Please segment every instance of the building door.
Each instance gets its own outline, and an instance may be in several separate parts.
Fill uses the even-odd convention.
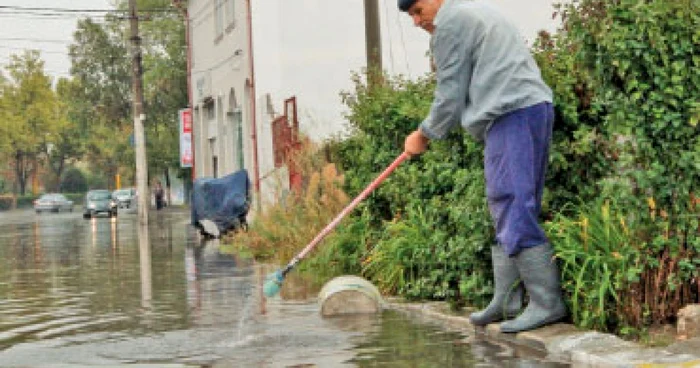
[[[244,169],[244,156],[243,133],[242,110],[236,109],[233,114],[233,123],[235,131],[235,155],[237,159],[237,164],[238,170]]]

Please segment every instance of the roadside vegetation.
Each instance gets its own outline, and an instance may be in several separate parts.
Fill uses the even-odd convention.
[[[561,266],[564,289],[573,324],[639,339],[653,325],[673,323],[678,309],[687,304],[700,302],[700,131],[700,58],[697,52],[700,42],[700,8],[695,0],[582,0],[557,8],[564,25],[557,34],[542,33],[532,49],[545,77],[555,93],[557,118],[542,217]],[[361,274],[385,292],[416,300],[448,300],[456,309],[464,305],[483,306],[490,300],[492,282],[488,250],[494,239],[484,196],[481,146],[458,131],[442,141],[434,141],[427,153],[402,165],[332,233],[300,268],[323,278],[344,274]],[[250,246],[259,257],[273,257],[284,263],[308,243],[336,214],[400,153],[405,135],[415,128],[429,108],[433,86],[431,76],[416,80],[385,76],[385,83],[369,88],[361,75],[355,75],[355,88],[343,96],[348,108],[349,136],[330,141],[325,147],[305,152],[318,164],[307,167],[305,189],[258,216],[247,234],[237,234],[231,241]]]

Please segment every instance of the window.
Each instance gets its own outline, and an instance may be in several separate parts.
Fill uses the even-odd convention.
[[[225,6],[226,12],[226,14],[227,30],[232,28],[234,26],[235,22],[235,0],[225,0],[226,2]]]
[[[205,112],[205,123],[207,127],[207,133],[206,137],[209,139],[216,138],[217,134],[217,125],[215,105],[213,100],[209,100],[204,106]]]
[[[242,112],[240,108],[236,108],[233,112],[232,118],[234,127],[235,141],[235,157],[237,162],[238,170],[243,169],[245,164],[244,159],[243,127],[242,118]]]
[[[215,39],[217,40],[223,36],[224,26],[224,2],[227,0],[215,0],[215,22],[214,20],[215,28]]]

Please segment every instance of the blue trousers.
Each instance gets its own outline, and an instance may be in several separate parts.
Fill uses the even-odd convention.
[[[542,103],[514,111],[499,118],[492,125],[486,136],[484,159],[487,198],[490,212],[494,223],[497,241],[509,256],[516,256],[522,249],[543,244],[548,242],[538,220],[540,212],[554,116],[552,103]]]

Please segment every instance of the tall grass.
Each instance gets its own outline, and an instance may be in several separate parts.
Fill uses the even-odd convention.
[[[556,249],[561,267],[563,288],[568,297],[569,308],[575,324],[582,327],[604,330],[624,327],[624,322],[618,314],[618,306],[622,301],[619,292],[638,280],[642,270],[639,254],[639,249],[643,246],[630,229],[631,216],[620,211],[615,205],[608,202],[598,202],[591,204],[585,204],[580,207],[578,218],[570,218],[560,214],[546,224],[549,236]]]
[[[342,189],[344,178],[336,169],[335,165],[326,162],[315,145],[306,142],[303,147],[294,157],[293,165],[302,172],[303,184],[299,191],[282,191],[277,194],[277,199],[256,216],[247,233],[237,233],[227,241],[250,248],[256,257],[263,259],[273,258],[284,263],[300,250],[317,235],[344,206],[349,201]]]

